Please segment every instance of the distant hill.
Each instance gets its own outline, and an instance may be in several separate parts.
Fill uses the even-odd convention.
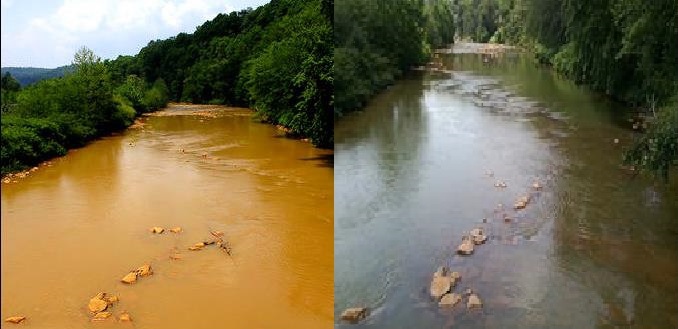
[[[23,67],[4,67],[0,68],[0,72],[3,76],[7,71],[17,80],[18,80],[22,87],[45,79],[60,77],[73,70],[74,66],[72,64],[51,69],[45,68]]]

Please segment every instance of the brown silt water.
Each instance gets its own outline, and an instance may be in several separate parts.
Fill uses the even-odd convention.
[[[256,122],[250,110],[210,106],[172,105],[167,109],[142,119],[144,124],[116,136],[104,138],[41,167],[16,183],[2,184],[2,318],[20,314],[28,318],[20,326],[28,328],[330,328],[333,324],[333,185],[332,152],[314,148],[310,143],[286,138],[274,127]],[[89,300],[101,291],[119,296],[120,301],[109,307],[112,317],[99,323],[91,322],[92,315],[87,309]],[[209,231],[220,231],[232,250],[230,255],[215,245],[209,245],[195,252],[187,249],[195,244],[213,239]],[[128,285],[120,281],[128,272],[149,263],[154,273]],[[132,323],[119,323],[117,316],[126,310],[132,318]],[[166,228],[164,234],[153,234],[148,229],[155,226]],[[180,234],[166,231],[174,227],[182,227]],[[3,328],[15,325],[2,322]]]

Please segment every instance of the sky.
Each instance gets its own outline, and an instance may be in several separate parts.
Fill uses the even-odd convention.
[[[1,67],[20,66],[52,68],[70,64],[76,51],[84,45],[103,59],[113,59],[120,55],[134,55],[151,40],[165,39],[181,32],[192,33],[197,26],[221,13],[228,13],[250,7],[255,8],[268,2],[270,0],[48,0],[1,0]]]

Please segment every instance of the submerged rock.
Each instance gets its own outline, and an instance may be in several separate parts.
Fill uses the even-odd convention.
[[[182,228],[180,227],[173,227],[175,228],[171,228],[169,231],[173,233],[178,233],[182,232]]]
[[[352,323],[356,323],[366,317],[368,312],[367,308],[363,307],[357,307],[353,308],[349,308],[342,312],[341,317],[342,320],[351,322]]]
[[[204,245],[203,243],[198,243],[193,246],[189,247],[188,250],[194,251],[198,251],[203,249]]]
[[[434,273],[433,277],[440,277],[447,276],[448,272],[449,274],[449,270],[448,268],[444,266],[440,266]]]
[[[93,321],[102,321],[108,319],[112,314],[109,312],[99,312],[95,314],[92,320]]]
[[[118,316],[119,321],[124,322],[132,321],[131,316],[125,311],[124,311]]]
[[[476,308],[480,308],[482,307],[482,303],[478,295],[472,293],[472,294],[469,295],[467,304],[467,308],[470,309]]]
[[[106,295],[103,299],[106,301],[109,306],[113,304],[114,303],[119,301],[119,298],[117,296],[113,295]]]
[[[439,302],[439,306],[442,307],[452,307],[459,303],[462,299],[460,295],[456,293],[449,293],[447,294],[443,295]]]
[[[121,281],[124,283],[131,284],[136,282],[137,280],[137,273],[136,271],[132,271],[122,278]]]
[[[27,318],[24,316],[12,316],[7,318],[3,321],[11,323],[18,324],[24,321]]]

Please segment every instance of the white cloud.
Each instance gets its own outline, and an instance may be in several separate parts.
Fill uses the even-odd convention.
[[[110,5],[110,2],[104,1],[70,0],[66,0],[52,16],[50,21],[55,23],[56,27],[62,28],[74,32],[88,32],[98,30]]]
[[[249,5],[241,0],[102,0],[98,1],[84,0],[65,0],[54,9],[38,17],[27,17],[19,21],[24,22],[5,30],[4,24],[2,34],[3,42],[2,53],[3,66],[7,60],[9,65],[56,66],[70,63],[73,55],[83,44],[91,48],[102,57],[113,57],[119,54],[132,54],[137,51],[150,40],[169,37],[183,31],[191,34],[198,25],[222,12],[229,12]],[[14,0],[1,0],[3,9],[11,7],[31,6]],[[265,0],[252,0],[252,7],[265,3]],[[13,45],[5,48],[5,43]]]

